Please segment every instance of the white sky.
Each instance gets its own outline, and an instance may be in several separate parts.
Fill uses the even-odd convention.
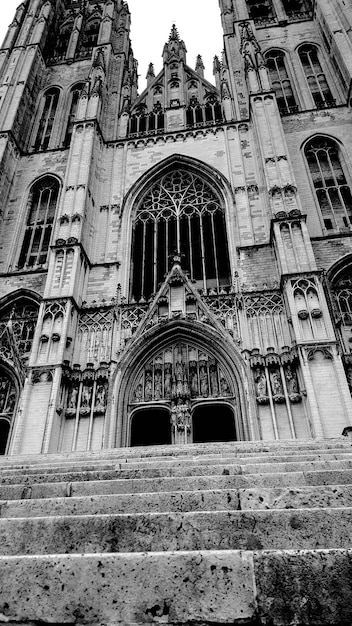
[[[185,42],[187,49],[187,63],[194,69],[197,54],[201,54],[206,67],[205,75],[208,80],[213,83],[212,68],[214,54],[220,55],[223,46],[222,39],[222,33],[218,0],[128,0],[129,7],[132,15],[132,27],[131,36],[134,54],[139,63],[140,93],[145,86],[145,76],[150,62],[154,63],[156,74],[162,69],[162,61],[161,56],[164,44],[167,40],[171,29],[172,23],[176,23],[180,36]],[[0,39],[2,43],[7,27],[12,21],[16,7],[20,4],[20,0],[0,0]]]

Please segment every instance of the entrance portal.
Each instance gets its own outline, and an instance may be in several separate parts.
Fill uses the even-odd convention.
[[[6,450],[7,444],[10,428],[10,424],[7,420],[1,419],[0,420],[0,455],[4,455]]]
[[[143,446],[156,445],[171,444],[172,441],[171,436],[170,414],[168,410],[160,408],[147,408],[149,409],[139,410],[133,415],[131,429],[131,446]]]
[[[236,441],[236,434],[233,410],[229,406],[221,404],[209,404],[196,407],[193,414],[193,443],[219,442],[222,441]]]

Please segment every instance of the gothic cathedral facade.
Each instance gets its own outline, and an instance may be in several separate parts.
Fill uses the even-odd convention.
[[[174,25],[162,52],[163,65],[158,74],[149,65],[146,89],[139,95],[137,67],[130,41],[130,12],[124,0],[25,0],[19,7],[0,51],[0,448],[1,454],[32,454],[85,451],[137,445],[184,444],[228,440],[268,440],[336,437],[352,428],[352,8],[342,0],[219,0],[225,52],[214,60],[214,85],[205,79],[202,57],[196,59],[195,69],[187,65],[186,46]]]

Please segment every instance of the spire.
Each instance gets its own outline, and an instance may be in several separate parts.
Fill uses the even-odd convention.
[[[147,82],[147,86],[149,86],[154,79],[155,78],[155,74],[154,67],[153,63],[150,63],[148,67],[147,75],[146,76]]]
[[[173,58],[180,61],[186,62],[186,52],[187,52],[185,44],[183,40],[181,40],[176,26],[177,25],[173,24],[171,30],[168,41],[165,45],[163,51],[163,59],[164,63],[169,62]]]
[[[195,69],[196,73],[202,78],[204,78],[204,71],[205,67],[201,55],[198,55],[197,57]]]

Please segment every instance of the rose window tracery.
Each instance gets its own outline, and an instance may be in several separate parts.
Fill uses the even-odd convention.
[[[182,170],[175,170],[163,176],[152,186],[142,200],[136,212],[134,223],[132,295],[136,300],[147,299],[155,292],[169,269],[169,258],[176,250],[182,253],[182,265],[199,288],[206,289],[212,288],[219,289],[230,282],[230,269],[224,211],[220,199],[207,182],[195,174]]]

